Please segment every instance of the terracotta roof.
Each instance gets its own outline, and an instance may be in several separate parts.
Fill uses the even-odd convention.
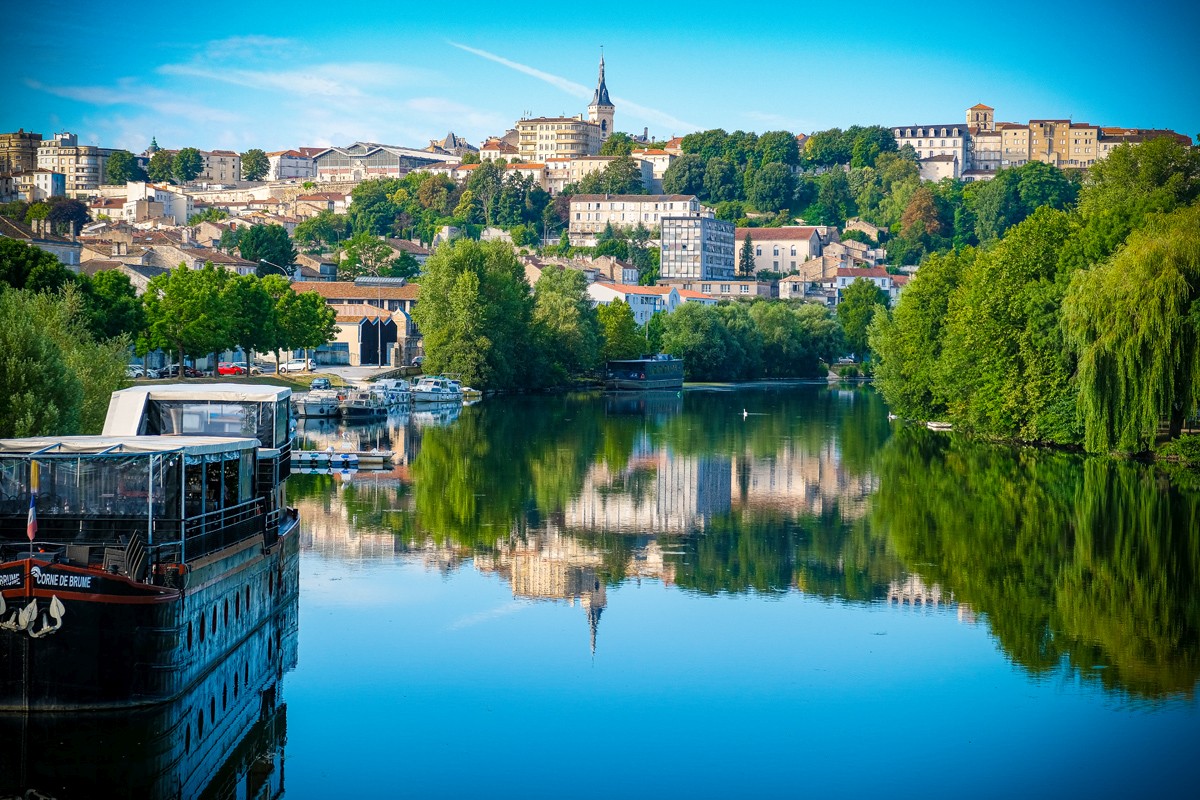
[[[543,169],[547,166],[542,163],[515,163],[507,165],[506,169]]]
[[[624,294],[635,294],[664,296],[669,294],[672,289],[672,286],[637,286],[597,281],[597,284]]]
[[[400,250],[417,255],[427,255],[431,252],[426,248],[420,245],[407,240],[392,238],[387,238],[383,240],[384,242],[394,249]]]
[[[408,284],[400,287],[386,286],[360,286],[348,281],[322,282],[294,282],[291,287],[298,293],[309,291],[317,293],[327,300],[362,300],[366,301],[383,299],[392,300],[418,300],[420,287],[418,284]]]
[[[819,230],[812,226],[789,226],[776,228],[735,228],[735,238],[739,245],[744,239],[748,233],[753,241],[804,240],[809,240],[814,235],[820,236]]]
[[[639,150],[632,150],[630,155],[672,155],[661,149],[641,149]]]
[[[715,299],[710,296],[694,290],[680,289],[676,289],[681,298],[696,299],[703,299],[710,300]]]
[[[341,323],[357,323],[365,319],[373,319],[378,318],[391,319],[393,315],[390,311],[368,304],[339,304],[331,303],[330,307],[336,311],[336,322]]]
[[[984,104],[980,103],[971,107],[969,110],[994,110],[993,108]]]

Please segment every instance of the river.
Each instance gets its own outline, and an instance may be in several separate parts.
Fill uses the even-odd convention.
[[[710,387],[616,399],[596,395],[498,398],[454,412],[393,415],[387,424],[353,428],[306,420],[297,433],[304,444],[394,448],[395,467],[385,472],[293,475],[287,490],[303,521],[298,640],[280,684],[281,711],[248,735],[259,766],[227,770],[210,796],[365,797],[790,796],[987,797],[1191,795],[1200,773],[1195,754],[1200,741],[1200,476],[1066,453],[999,446],[894,421],[871,388],[778,386]],[[68,747],[66,759],[96,758],[95,752]]]

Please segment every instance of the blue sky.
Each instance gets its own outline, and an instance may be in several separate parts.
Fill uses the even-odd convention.
[[[1191,136],[1200,132],[1199,10],[1190,2],[1048,4],[1017,1],[981,5],[978,22],[969,6],[900,12],[901,3],[739,5],[730,3],[529,5],[460,3],[435,6],[295,2],[202,7],[169,4],[124,15],[68,0],[48,14],[32,13],[0,32],[6,63],[0,130],[74,131],[82,141],[142,151],[154,135],[163,147],[280,149],[368,141],[421,146],[451,130],[478,144],[486,135],[501,133],[527,111],[536,116],[584,113],[594,87],[600,46],[604,45],[609,88],[616,106],[616,128],[664,137],[707,128],[806,132],[851,124],[907,124],[961,121],[966,108],[980,101],[995,107],[999,121],[1052,117],[1129,127],[1168,127]],[[1068,28],[1063,22],[1067,9],[1078,10],[1086,21]]]

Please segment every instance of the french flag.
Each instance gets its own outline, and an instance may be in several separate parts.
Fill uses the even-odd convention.
[[[27,520],[27,533],[28,539],[32,542],[35,538],[37,529],[36,510],[36,500],[39,487],[39,470],[37,462],[32,462],[30,478],[30,502]]]

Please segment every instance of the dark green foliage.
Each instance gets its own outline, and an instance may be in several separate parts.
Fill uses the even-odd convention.
[[[80,200],[62,197],[52,197],[49,202],[49,210],[46,217],[53,226],[56,233],[67,236],[78,233],[82,227],[90,221],[90,217],[87,206]]]
[[[254,148],[241,154],[241,166],[242,178],[247,181],[258,181],[263,179],[267,174],[270,168],[269,160],[263,150]]]
[[[744,237],[742,245],[739,253],[738,270],[739,275],[747,278],[753,275],[755,266],[753,244],[751,235],[748,232]]]
[[[161,183],[175,182],[174,165],[174,155],[162,149],[155,151],[150,159],[147,170],[149,180]]]
[[[707,162],[699,156],[686,154],[675,159],[667,169],[663,178],[663,191],[668,194],[699,195],[704,192],[704,182]]]
[[[238,238],[237,247],[241,257],[258,264],[257,272],[260,276],[279,271],[276,267],[286,269],[294,264],[296,257],[296,251],[285,228],[277,223],[267,225],[254,225],[242,231]],[[263,260],[270,264],[262,264]]]
[[[111,185],[118,185],[133,181],[143,181],[147,179],[147,174],[132,154],[124,150],[116,150],[106,159],[103,183]]]
[[[421,302],[413,309],[413,318],[422,331],[427,357],[426,369],[461,374],[465,383],[482,388],[511,388],[537,385],[545,376],[536,374],[538,363],[533,363],[531,328],[534,301],[521,264],[504,243],[480,243],[469,240],[459,240],[438,248],[425,265]]]
[[[874,317],[880,313],[886,313],[888,302],[887,294],[872,281],[864,278],[858,278],[843,290],[837,308],[837,316],[843,330],[847,349],[861,360],[866,360],[869,354],[868,329]]]
[[[179,183],[186,183],[196,178],[203,170],[203,161],[199,151],[195,148],[185,147],[176,154],[172,162],[172,176]]]

